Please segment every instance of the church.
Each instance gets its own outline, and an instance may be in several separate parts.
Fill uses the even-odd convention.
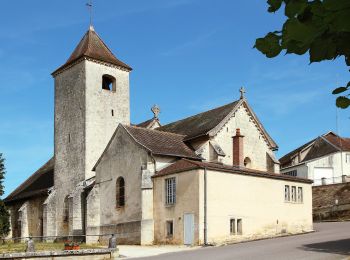
[[[91,26],[67,61],[53,73],[55,93],[54,126],[54,156],[12,192],[5,200],[11,215],[11,237],[16,238],[39,236],[48,241],[73,236],[81,237],[88,243],[104,242],[115,233],[120,244],[179,244],[192,245],[216,243],[238,239],[300,233],[312,230],[312,180],[283,175],[279,171],[280,165],[274,154],[278,147],[249,105],[242,89],[238,100],[184,119],[164,125],[160,122],[158,106],[152,108],[153,118],[138,124],[130,123],[129,75],[133,68],[118,59]]]

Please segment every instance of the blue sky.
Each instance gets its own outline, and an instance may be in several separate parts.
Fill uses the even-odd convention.
[[[94,16],[94,25],[97,32],[116,55],[120,59],[133,67],[131,78],[131,120],[135,123],[151,117],[150,107],[155,103],[161,107],[161,122],[167,123],[238,99],[240,86],[246,86],[248,100],[270,134],[279,145],[278,157],[324,132],[336,129],[336,110],[331,89],[348,81],[348,73],[343,59],[309,65],[307,56],[282,55],[274,59],[268,59],[253,48],[255,39],[280,28],[284,19],[282,14],[268,14],[265,1],[257,0],[242,1],[222,0],[103,0],[95,1]],[[85,0],[62,0],[38,1],[3,0],[0,9],[0,22],[1,26],[0,45],[0,150],[6,158],[7,174],[5,183],[7,195],[53,155],[53,80],[50,74],[65,62],[87,29],[89,18]],[[340,135],[350,136],[350,110],[338,110]]]

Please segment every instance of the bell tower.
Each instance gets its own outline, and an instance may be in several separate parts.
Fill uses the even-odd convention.
[[[117,59],[111,51],[97,34],[92,26],[88,30],[65,64],[52,73],[55,83],[55,116],[54,120],[55,126],[54,137],[55,171],[54,181],[56,196],[56,235],[63,235],[84,233],[84,228],[81,219],[81,213],[78,209],[68,216],[68,212],[71,212],[71,205],[75,206],[80,201],[75,201],[71,194],[76,192],[78,184],[94,176],[92,169],[107,145],[118,123],[130,124],[129,85],[129,74],[132,69],[128,65]]]

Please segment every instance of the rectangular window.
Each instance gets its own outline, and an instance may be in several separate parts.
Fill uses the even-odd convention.
[[[350,163],[350,154],[346,154],[346,163]]]
[[[290,201],[290,186],[289,185],[285,185],[285,193],[284,198],[285,196],[285,201],[288,202]]]
[[[236,223],[235,219],[230,219],[230,233],[231,235],[235,235],[236,233]]]
[[[166,228],[167,236],[168,238],[172,238],[173,236],[174,227],[173,225],[173,221],[166,221]]]
[[[297,177],[297,170],[294,170],[287,172],[281,174],[295,177]]]
[[[242,219],[237,219],[237,233],[238,235],[242,235]]]
[[[303,202],[303,191],[302,187],[298,187],[298,202],[301,203]]]
[[[291,193],[291,198],[293,202],[296,202],[296,186],[292,186]]]
[[[171,178],[165,179],[165,184],[166,198],[166,205],[171,205],[176,203],[176,180],[174,176],[173,178]]]

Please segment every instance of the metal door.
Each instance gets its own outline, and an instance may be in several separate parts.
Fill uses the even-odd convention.
[[[184,244],[187,245],[192,245],[194,242],[194,214],[192,213],[185,213],[184,216]]]

